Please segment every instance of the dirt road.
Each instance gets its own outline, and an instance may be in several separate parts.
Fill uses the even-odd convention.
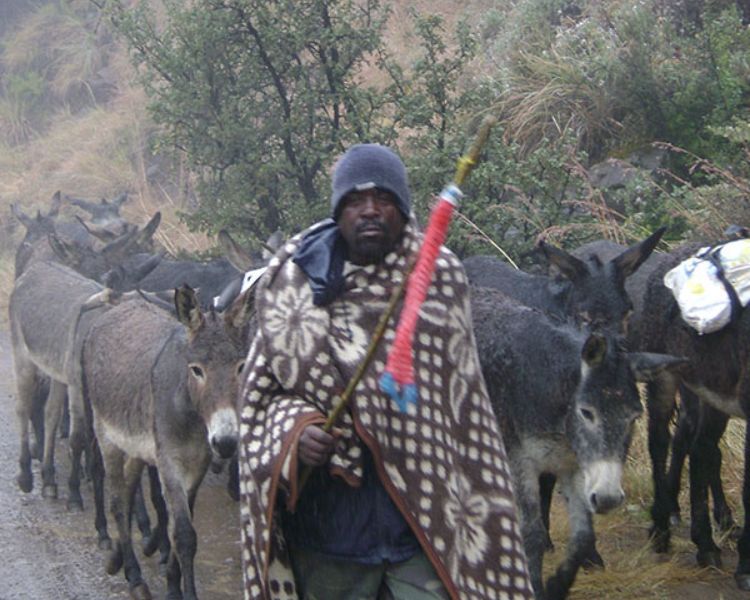
[[[59,442],[57,477],[60,494],[58,501],[41,498],[39,471],[36,463],[35,488],[30,494],[23,494],[16,485],[18,450],[14,405],[15,391],[8,334],[0,329],[0,600],[127,600],[129,596],[123,573],[109,577],[104,570],[106,554],[97,548],[93,519],[93,508],[90,485],[83,486],[85,511],[72,513],[66,510],[68,465],[65,441]],[[196,578],[200,598],[210,600],[236,600],[242,597],[237,504],[230,499],[225,489],[226,476],[210,474],[198,494],[195,515],[199,539],[196,566]],[[158,573],[158,555],[147,558],[139,555],[145,578],[155,598],[163,598],[165,593],[163,579]]]
[[[66,510],[68,462],[65,441],[58,441],[58,480],[60,498],[54,501],[42,498],[38,483],[40,479],[36,463],[35,490],[24,495],[16,485],[18,450],[14,405],[15,390],[8,334],[0,328],[0,600],[128,600],[129,594],[122,572],[110,577],[104,570],[107,554],[97,549],[90,484],[83,487],[85,511],[72,513]],[[626,571],[627,557],[634,557],[645,575],[658,559],[649,552],[641,557],[646,525],[625,524],[622,532],[605,526],[598,532],[599,547],[610,567],[602,573],[581,573],[570,595],[570,600],[632,599],[677,600],[750,600],[750,593],[738,591],[731,574],[737,561],[733,543],[723,542],[725,570],[701,574],[696,571],[687,525],[682,525],[673,537],[679,545],[672,558],[692,573],[689,581],[648,579],[653,585],[634,594],[625,591],[632,588],[622,578],[633,573],[632,565]],[[198,494],[195,515],[199,539],[196,567],[197,586],[201,600],[239,600],[242,596],[237,504],[230,499],[225,488],[226,476],[210,474]],[[158,573],[157,556],[146,558],[139,553],[139,559],[154,598],[163,598],[165,593],[163,578]],[[547,559],[552,565],[560,560],[565,548],[561,547]],[[559,520],[566,519],[560,509]]]

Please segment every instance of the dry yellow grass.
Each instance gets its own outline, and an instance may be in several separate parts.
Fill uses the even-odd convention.
[[[734,541],[714,535],[725,554],[723,569],[699,569],[694,561],[695,548],[689,537],[689,503],[685,470],[680,501],[684,522],[672,532],[672,553],[665,555],[658,555],[652,552],[648,540],[650,521],[649,510],[652,497],[650,467],[647,446],[646,415],[638,421],[624,476],[625,504],[609,515],[595,517],[598,550],[606,562],[606,569],[580,573],[570,594],[571,600],[647,600],[709,598],[713,599],[741,597],[741,593],[734,590],[732,575],[735,566]],[[727,496],[738,522],[742,523],[741,494],[744,436],[744,423],[733,419],[722,441],[723,463],[722,478]],[[564,501],[559,496],[554,499],[552,518],[552,535],[556,548],[555,553],[545,555],[545,573],[551,574],[564,555],[568,532]]]

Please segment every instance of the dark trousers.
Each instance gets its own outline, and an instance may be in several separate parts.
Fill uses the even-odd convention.
[[[410,559],[399,563],[383,563],[371,565],[336,559],[317,553],[298,548],[289,548],[298,593],[301,600],[448,600],[449,596],[433,567],[421,550]]]

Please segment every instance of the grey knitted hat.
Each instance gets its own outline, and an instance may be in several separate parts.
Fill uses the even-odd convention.
[[[378,144],[358,144],[349,148],[340,158],[335,166],[333,177],[331,201],[332,217],[337,219],[341,211],[341,202],[345,195],[352,191],[369,189],[375,187],[389,191],[396,197],[397,206],[407,220],[411,211],[410,194],[405,166],[397,154],[388,148]]]

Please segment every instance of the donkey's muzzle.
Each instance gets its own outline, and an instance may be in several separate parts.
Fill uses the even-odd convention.
[[[235,436],[220,436],[216,435],[211,437],[210,441],[213,452],[219,457],[223,459],[229,459],[236,453],[238,446],[238,438]]]

